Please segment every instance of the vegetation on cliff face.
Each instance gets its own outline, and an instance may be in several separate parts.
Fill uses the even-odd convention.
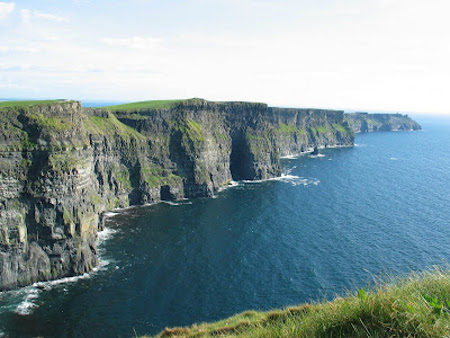
[[[299,154],[315,147],[348,146],[353,144],[354,135],[344,124],[343,113],[338,111],[286,109],[271,109],[266,104],[239,102],[212,102],[200,99],[149,101],[109,108],[82,108],[80,102],[66,101],[14,102],[0,108],[0,218],[0,263],[0,290],[24,285],[41,280],[79,274],[89,271],[97,262],[96,237],[102,221],[102,213],[109,209],[184,198],[213,196],[229,180],[272,178],[281,174],[280,157],[287,154]]]
[[[95,135],[110,136],[118,135],[123,138],[126,139],[134,138],[140,140],[145,140],[146,138],[134,129],[126,125],[121,122],[112,114],[108,114],[107,116],[97,116],[91,115],[86,118],[84,122],[86,129],[91,133]]]
[[[240,336],[245,337],[448,337],[450,330],[450,269],[436,269],[430,271],[401,278],[387,280],[383,282],[379,282],[367,291],[363,289],[352,293],[345,297],[338,297],[331,302],[325,302],[313,303],[265,312],[248,311],[215,323],[209,323],[197,324],[190,327],[166,329],[157,336],[162,337]]]

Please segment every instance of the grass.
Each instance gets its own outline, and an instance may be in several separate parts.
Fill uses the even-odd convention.
[[[146,140],[145,136],[140,133],[134,129],[124,124],[118,120],[112,113],[109,117],[90,116],[84,121],[86,129],[93,134],[98,135],[105,135],[110,136],[119,135],[125,139],[134,138],[140,140]]]
[[[142,177],[147,184],[151,187],[157,187],[165,185],[177,185],[182,183],[182,177],[172,174],[171,171],[157,166],[148,166],[142,168],[141,171]]]
[[[306,133],[304,129],[301,129],[296,126],[296,125],[280,123],[278,127],[274,129],[274,131],[275,133],[284,134],[288,135],[297,133],[298,134],[305,135]]]
[[[49,117],[44,114],[40,113],[32,113],[34,114],[29,114],[29,118],[33,123],[45,128],[49,129],[53,131],[61,132],[69,130],[72,128],[72,123],[69,121],[69,117]]]
[[[80,162],[78,158],[73,155],[73,153],[53,153],[49,155],[49,157],[48,162],[50,167],[52,170],[61,174],[65,173],[69,173],[78,166]]]
[[[176,100],[155,100],[135,102],[131,103],[111,106],[103,107],[110,110],[124,110],[122,111],[130,110],[153,109],[167,109],[171,108],[180,102],[187,101],[186,99],[180,99]]]
[[[130,178],[130,174],[128,170],[121,170],[117,168],[114,168],[113,173],[115,176],[117,180],[124,189],[132,189],[132,186]]]
[[[310,128],[317,134],[323,134],[328,132],[330,130],[326,128],[328,127],[322,126],[320,126],[318,127],[313,128],[315,127]]]
[[[51,104],[64,102],[66,100],[30,100],[26,101],[0,101],[0,108],[3,107],[30,107],[34,106],[47,105]]]
[[[339,124],[333,124],[333,127],[337,130],[341,132],[343,134],[349,133],[349,132],[343,125]]]
[[[102,107],[113,111],[119,111],[123,112],[130,111],[135,111],[149,109],[169,109],[174,107],[179,103],[183,102],[198,103],[206,101],[200,98],[192,98],[190,99],[186,99],[164,100],[154,100],[134,102],[126,104],[117,105]],[[234,101],[216,101],[216,103],[231,103],[236,104],[257,105],[266,104],[256,102]]]
[[[265,312],[248,311],[215,323],[209,323],[197,324],[190,327],[167,328],[157,336],[162,337],[238,336],[245,337],[450,337],[450,270],[436,268],[427,272],[412,274],[406,277],[394,279],[390,278],[378,283],[369,291],[361,289],[344,297],[338,297],[331,302],[314,303]]]
[[[201,123],[195,121],[190,119],[186,119],[182,121],[182,123],[178,125],[178,129],[190,139],[194,141],[201,142],[205,141],[205,138],[202,131],[202,127]]]

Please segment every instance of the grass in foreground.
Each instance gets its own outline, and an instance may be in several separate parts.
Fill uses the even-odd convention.
[[[33,106],[46,105],[64,101],[65,100],[30,100],[26,101],[0,101],[0,107],[16,107]]]
[[[437,269],[419,274],[413,274],[407,277],[380,283],[374,287],[369,293],[361,289],[356,293],[343,297],[337,297],[334,301],[315,304],[309,304],[266,312],[248,311],[215,323],[205,323],[183,328],[167,328],[157,336],[162,337],[235,336],[250,337],[450,337],[450,269]]]

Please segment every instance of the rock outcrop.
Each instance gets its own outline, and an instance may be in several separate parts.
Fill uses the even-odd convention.
[[[395,114],[379,114],[357,113],[344,114],[351,129],[356,133],[360,133],[382,131],[416,131],[421,130],[421,126],[407,115]]]
[[[123,207],[191,197],[212,196],[232,180],[264,179],[281,175],[280,157],[313,151],[314,147],[321,148],[353,145],[354,134],[341,111],[271,108],[261,103],[233,102],[211,102],[199,99],[178,102],[165,109],[84,109],[78,101],[62,101],[50,104],[0,108],[0,291],[40,281],[81,274],[90,270],[98,264],[96,240],[98,231],[102,228],[102,216],[105,211]]]

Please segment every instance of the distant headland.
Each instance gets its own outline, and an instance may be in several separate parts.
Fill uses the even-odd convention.
[[[420,130],[420,126],[408,117],[397,114],[347,114],[337,110],[268,107],[265,103],[237,102],[213,102],[196,98],[184,100],[147,101],[100,108],[83,108],[79,102],[67,100],[21,101],[0,102],[0,291],[30,284],[34,282],[82,274],[93,269],[98,264],[97,245],[97,233],[103,226],[103,216],[106,211],[130,206],[157,203],[164,200],[213,196],[234,180],[259,180],[281,176],[280,158],[312,152],[316,149],[353,146],[356,132]]]

